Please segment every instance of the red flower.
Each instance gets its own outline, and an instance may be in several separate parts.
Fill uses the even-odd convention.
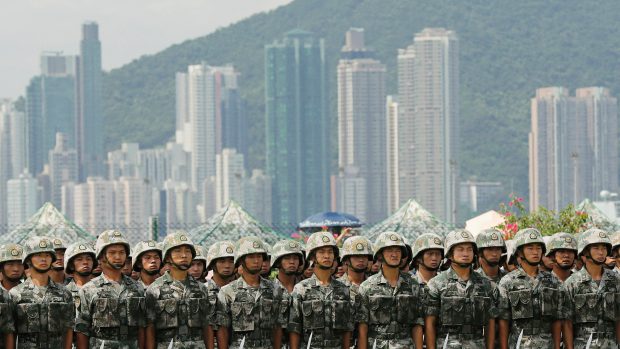
[[[508,205],[511,207],[513,206],[513,202],[511,200],[511,203],[510,201]]]
[[[524,199],[522,198],[518,198],[517,201],[519,202],[523,202]]]

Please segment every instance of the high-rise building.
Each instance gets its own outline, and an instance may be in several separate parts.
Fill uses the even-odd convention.
[[[245,181],[244,200],[242,206],[256,218],[262,222],[268,224],[272,224],[272,182],[271,177],[265,174],[264,171],[255,169],[252,172],[252,176]]]
[[[576,97],[570,96],[568,90],[562,87],[537,88],[536,95],[531,101],[531,131],[529,137],[529,159],[530,209],[534,210],[542,206],[552,210],[560,210],[570,203],[577,204],[585,198],[597,198],[601,190],[618,191],[618,123],[617,100],[611,96],[607,89],[597,87],[578,89]]]
[[[105,180],[100,177],[88,177],[85,183],[78,184],[74,186],[74,202],[73,206],[75,223],[82,227],[93,234],[98,234],[107,229],[111,228],[115,218],[114,187],[113,182]]]
[[[49,158],[50,178],[52,202],[56,207],[62,207],[62,185],[69,182],[78,182],[79,177],[77,153],[76,149],[68,148],[66,135],[61,133],[57,133],[56,138],[56,144],[53,150],[49,151]]]
[[[25,118],[23,113],[16,110],[12,101],[8,100],[0,100],[0,198],[6,198],[7,194],[6,189],[7,181],[14,178],[18,178],[25,168],[26,161],[25,154]],[[7,224],[6,215],[7,209],[5,200],[0,200],[0,225]]]
[[[369,222],[368,215],[369,210],[368,207],[372,199],[368,197],[367,190],[368,186],[366,178],[360,175],[357,167],[348,166],[336,177],[334,183],[334,195],[336,203],[334,210],[341,212],[346,212],[352,214],[364,222]]]
[[[76,104],[76,119],[75,130],[80,172],[80,177],[83,181],[87,176],[104,176],[104,149],[103,132],[102,81],[101,44],[99,38],[99,31],[98,24],[94,22],[87,22],[82,25],[82,39],[80,43],[80,55],[76,69],[77,73]]]
[[[196,223],[196,208],[194,196],[188,184],[184,182],[176,182],[168,180],[164,183],[165,201],[165,221],[168,226],[174,228],[174,227],[179,228],[185,225]]]
[[[266,118],[266,156],[267,172],[272,178],[273,183],[272,210],[274,223],[296,224],[308,215],[325,210],[329,207],[329,165],[332,154],[327,150],[332,148],[327,134],[331,124],[328,116],[325,53],[324,40],[317,38],[314,34],[299,30],[295,30],[287,33],[283,39],[265,46],[265,96]]]
[[[354,203],[355,211],[348,209],[351,205],[338,203],[339,210],[355,214],[359,218],[366,222],[378,222],[387,215],[386,176],[386,110],[385,105],[386,95],[385,86],[386,66],[371,57],[373,53],[366,48],[364,41],[364,30],[354,28],[347,31],[345,44],[342,50],[342,58],[339,62],[337,69],[338,99],[338,149],[339,179],[336,183],[347,183],[347,186],[362,183],[366,186],[363,190],[345,190],[337,188],[338,198],[349,203]],[[362,194],[364,198],[354,196]]]
[[[401,203],[413,198],[439,218],[448,222],[454,223],[456,219],[457,196],[459,120],[459,73],[458,40],[454,32],[439,28],[427,28],[416,34],[412,45],[405,49],[399,50],[398,60],[399,114],[398,118],[399,162],[399,199]]]
[[[47,161],[49,151],[54,148],[56,133],[60,132],[66,135],[67,144],[71,147],[75,146],[74,138],[75,134],[75,106],[75,93],[76,83],[75,72],[76,56],[65,56],[60,52],[44,52],[41,57],[41,75],[32,78],[26,90],[26,119],[27,161],[29,170],[34,176],[42,171],[44,165]]]
[[[14,229],[19,225],[25,223],[28,218],[35,213],[39,206],[37,188],[37,180],[33,178],[26,170],[17,178],[8,180],[7,185],[7,195],[2,199],[6,201],[8,230]]]
[[[118,180],[113,182],[114,192],[114,210],[115,214],[114,225],[120,228],[128,230],[133,237],[147,238],[148,237],[145,233],[149,219],[153,214],[153,197],[155,193],[154,188],[141,178],[132,178],[122,177]]]
[[[245,178],[244,155],[237,153],[235,149],[223,149],[221,153],[216,156],[216,204],[217,210],[224,208],[233,199],[242,205],[244,198],[243,191]]]
[[[387,188],[387,208],[389,213],[393,213],[400,207],[399,192],[399,161],[398,156],[399,152],[398,131],[398,116],[399,112],[397,98],[394,96],[387,96],[386,103],[386,166]]]

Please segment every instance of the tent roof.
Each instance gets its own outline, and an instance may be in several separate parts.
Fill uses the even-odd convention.
[[[43,236],[54,237],[62,239],[67,245],[77,241],[86,240],[93,240],[96,238],[68,219],[60,212],[56,208],[53,204],[47,202],[32,216],[23,224],[18,227],[14,230],[0,238],[0,243],[14,243],[21,244],[30,237],[37,236]]]
[[[434,233],[444,237],[451,229],[449,225],[439,220],[414,200],[410,199],[392,215],[383,221],[364,231],[363,235],[374,241],[382,232],[389,231],[393,231],[402,235],[412,243],[420,235],[424,233]]]
[[[494,210],[491,210],[472,218],[466,221],[465,229],[471,232],[475,237],[482,231],[486,229],[494,228],[503,223],[504,223],[504,216]]]
[[[218,241],[227,240],[236,241],[242,237],[251,236],[255,236],[260,238],[267,243],[272,244],[286,237],[260,222],[254,218],[235,201],[230,201],[228,205],[210,218],[203,224],[189,232],[193,242],[205,246],[209,246]]]

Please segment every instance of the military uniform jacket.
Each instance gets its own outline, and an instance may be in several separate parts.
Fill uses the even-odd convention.
[[[76,331],[84,334],[90,338],[90,348],[99,348],[103,343],[105,348],[118,349],[137,348],[137,342],[138,328],[145,326],[144,288],[128,276],[123,275],[120,284],[110,280],[103,274],[84,285],[80,291],[80,309],[76,319]]]
[[[342,348],[342,339],[344,332],[352,332],[354,328],[354,322],[351,316],[351,302],[348,287],[339,281],[332,279],[330,285],[322,286],[314,273],[311,277],[298,283],[293,289],[289,321],[287,327],[288,331],[302,334],[304,345],[307,346],[307,342],[312,333],[312,340],[309,348]]]
[[[192,348],[197,347],[205,348],[202,336],[203,330],[209,325],[210,305],[208,298],[208,292],[206,286],[202,283],[189,276],[184,281],[174,280],[168,271],[154,282],[147,288],[145,295],[146,313],[146,324],[155,326],[156,332],[156,342],[168,345],[173,338],[175,343],[191,344]]]
[[[449,334],[451,338],[460,338],[464,340],[478,340],[483,338],[483,327],[487,325],[488,321],[498,316],[498,311],[496,306],[498,298],[498,291],[491,281],[472,270],[470,277],[467,281],[461,280],[453,269],[449,268],[430,280],[427,286],[427,297],[425,303],[426,311],[425,316],[437,316],[437,339],[441,338],[445,335]]]
[[[10,311],[10,298],[9,293],[7,290],[0,286],[0,333],[11,333],[15,332],[15,324],[14,319],[13,312]],[[4,341],[0,339],[0,349],[5,349]]]
[[[420,305],[420,288],[418,282],[411,275],[401,272],[395,288],[391,286],[384,276],[382,270],[371,276],[361,284],[359,291],[359,309],[356,320],[360,323],[368,324],[368,338],[372,345],[374,339],[378,339],[377,348],[383,347],[383,341],[394,340],[411,340],[411,330],[414,325],[424,325]]]
[[[572,305],[569,309],[569,317],[573,322],[575,338],[588,339],[591,333],[595,334],[592,338],[615,338],[615,323],[620,320],[620,275],[604,268],[602,277],[600,283],[594,282],[585,267],[569,277],[565,282],[564,286],[566,287],[569,299],[568,303]]]
[[[496,284],[507,274],[504,270],[500,268],[497,276],[493,278],[487,275],[482,267],[481,267],[477,269],[476,272],[485,277],[491,281],[495,284]]]
[[[275,297],[274,287],[271,281],[261,278],[259,287],[251,287],[242,277],[219,289],[215,324],[233,329],[230,336],[233,346],[237,346],[245,337],[245,348],[264,348],[272,346],[272,334],[276,326],[282,326],[278,322],[279,299]]]
[[[18,348],[61,348],[66,330],[73,328],[75,316],[74,304],[70,293],[61,285],[49,280],[48,287],[36,287],[30,277],[21,284],[11,289],[9,293],[9,301],[10,312],[15,320],[18,343]]]
[[[528,275],[520,267],[502,278],[498,286],[500,295],[499,306],[499,318],[503,320],[511,320],[512,326],[510,332],[510,339],[511,347],[515,345],[518,337],[523,329],[524,338],[528,336],[535,336],[551,341],[551,325],[553,321],[567,318],[569,314],[566,305],[566,292],[561,282],[549,272],[540,271],[534,279]]]

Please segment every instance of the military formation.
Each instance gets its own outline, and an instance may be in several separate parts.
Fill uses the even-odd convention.
[[[305,242],[284,239],[271,246],[252,235],[236,241],[219,241],[208,248],[194,244],[185,232],[171,233],[162,241],[141,241],[132,247],[121,231],[103,231],[94,243],[83,241],[67,246],[58,238],[34,237],[21,244],[0,245],[0,348],[91,348],[130,349],[327,348],[391,349],[408,348],[535,348],[619,349],[620,319],[620,234],[593,228],[575,235],[563,232],[544,238],[537,229],[521,229],[511,240],[504,241],[502,232],[491,228],[474,236],[468,230],[453,230],[443,238],[431,233],[421,234],[412,244],[396,232],[385,231],[373,242],[359,235],[338,241],[330,231],[312,233]]]

